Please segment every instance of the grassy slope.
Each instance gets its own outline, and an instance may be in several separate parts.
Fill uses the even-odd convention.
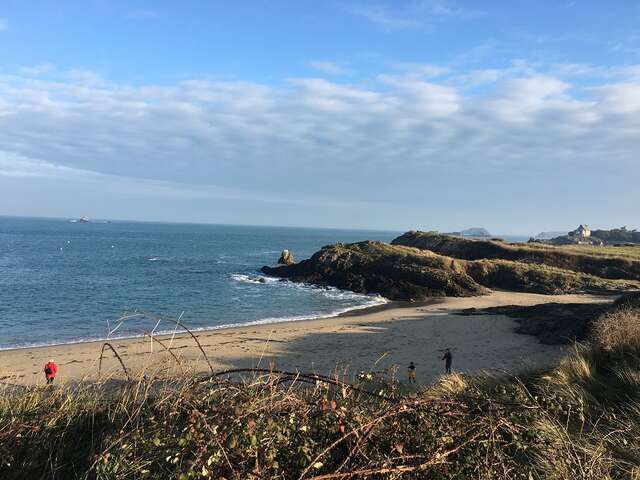
[[[640,258],[633,256],[634,247],[607,247],[563,246],[559,247],[537,244],[510,244],[502,241],[478,240],[443,235],[432,232],[408,232],[393,240],[391,244],[415,247],[443,255],[466,260],[497,259],[527,263],[540,264],[611,279],[640,280]],[[627,255],[606,255],[614,249],[625,251]]]
[[[566,246],[549,247],[574,253],[608,257],[628,257],[632,259],[640,260],[640,245],[636,246],[604,246],[582,245],[564,245]]]
[[[321,381],[306,383],[303,377],[294,382],[279,374],[249,376],[242,381],[217,380],[152,388],[142,381],[109,392],[86,384],[74,392],[42,388],[0,397],[0,478],[124,478],[331,479],[335,478],[580,479],[637,478],[640,473],[640,312],[637,303],[619,304],[597,322],[590,345],[576,348],[559,366],[549,371],[514,377],[449,375],[434,385],[414,391],[396,382],[365,374],[358,386],[374,394],[367,394]]]

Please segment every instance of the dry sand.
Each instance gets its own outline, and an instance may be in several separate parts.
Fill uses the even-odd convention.
[[[482,370],[516,371],[555,363],[563,354],[563,347],[543,345],[534,337],[515,333],[516,321],[503,315],[457,316],[460,310],[472,307],[482,308],[503,305],[530,305],[549,302],[604,302],[611,298],[588,295],[565,295],[555,296],[501,292],[482,297],[441,299],[427,305],[390,306],[386,308],[332,318],[232,328],[196,333],[215,370],[258,366],[327,374],[337,369],[348,376],[364,371],[398,370],[398,375],[404,380],[408,363],[415,361],[419,382],[432,382],[443,372],[442,348],[453,347],[453,370],[461,373]],[[65,345],[0,351],[0,382],[16,384],[44,384],[42,365],[50,358],[55,359],[60,369],[56,383],[98,378],[98,361],[104,341]],[[181,362],[179,366],[158,342],[147,339],[112,340],[112,344],[122,358],[132,375],[179,375],[193,372],[206,373],[209,367],[191,338],[180,335],[173,338],[159,337]],[[124,378],[121,367],[111,351],[105,350],[102,378],[111,375]]]

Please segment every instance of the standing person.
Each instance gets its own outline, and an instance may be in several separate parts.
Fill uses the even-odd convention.
[[[44,365],[44,371],[46,379],[46,383],[49,384],[53,383],[57,373],[57,366],[54,360],[50,358],[49,362]]]
[[[408,382],[411,383],[416,383],[416,368],[414,364],[414,362],[410,362],[410,364],[408,367],[408,373],[407,371],[408,377]]]
[[[446,373],[449,374],[451,373],[452,357],[452,356],[451,352],[449,348],[447,348],[441,360],[445,360],[445,365]]]

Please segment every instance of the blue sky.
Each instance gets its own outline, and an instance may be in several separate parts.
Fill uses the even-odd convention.
[[[0,11],[0,215],[81,216],[126,219],[398,229],[424,228],[446,230],[482,225],[495,232],[529,234],[587,223],[596,227],[638,226],[640,166],[640,1],[466,1],[424,0],[387,2],[325,1],[37,1],[3,0]]]

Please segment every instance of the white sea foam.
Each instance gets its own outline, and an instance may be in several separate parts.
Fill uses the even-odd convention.
[[[329,286],[319,286],[306,283],[294,282],[284,279],[258,274],[246,274],[237,273],[229,275],[231,279],[237,282],[242,283],[262,285],[276,285],[280,287],[311,291],[322,295],[330,299],[341,301],[353,301],[364,302],[365,306],[369,306],[370,302],[375,301],[374,305],[382,303],[386,303],[387,300],[378,295],[356,293],[351,291],[343,290]]]
[[[237,274],[231,274],[230,276],[234,281],[242,283],[259,284],[274,283],[278,283],[279,279],[262,275],[252,275],[236,273]]]
[[[154,262],[156,261],[165,262],[170,262],[172,258],[159,256],[157,257],[151,257],[146,260]]]
[[[285,317],[268,317],[246,322],[189,328],[191,332],[217,331],[222,329],[273,324],[313,320],[336,317],[352,311],[360,310],[386,304],[389,300],[379,295],[369,294],[371,295],[358,294],[353,292],[340,290],[333,287],[323,288],[305,284],[299,284],[292,282],[280,282],[278,278],[264,277],[270,283],[280,283],[295,288],[309,288],[317,290],[328,296],[334,295],[334,298],[360,300],[361,304],[348,306],[327,312],[318,312],[302,315],[297,315]],[[82,343],[99,342],[140,338],[147,336],[146,334],[126,334],[119,336],[111,336],[95,338],[82,338],[59,342],[54,341],[24,344],[4,347],[0,347],[0,351],[11,350],[23,348],[32,348],[76,344]],[[183,329],[157,330],[155,336],[161,335],[182,334],[186,333]],[[242,274],[233,274],[239,278],[250,276]],[[263,283],[251,281],[249,283]]]

